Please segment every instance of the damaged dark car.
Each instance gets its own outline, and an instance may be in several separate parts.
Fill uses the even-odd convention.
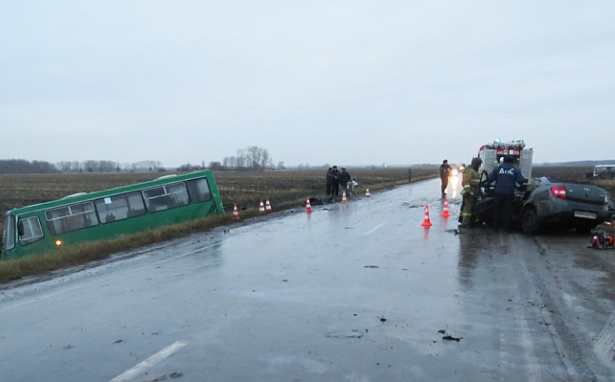
[[[556,227],[566,229],[575,229],[579,232],[588,233],[597,225],[612,220],[614,211],[613,202],[605,189],[596,186],[566,182],[552,182],[546,177],[530,179],[516,194],[513,210],[513,224],[521,228],[523,232],[530,235],[535,234],[546,228]],[[475,206],[475,213],[479,222],[490,225],[492,220],[494,199],[492,186],[486,182],[486,173],[482,175],[479,187],[478,197]]]

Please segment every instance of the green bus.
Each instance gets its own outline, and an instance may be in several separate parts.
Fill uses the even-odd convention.
[[[15,209],[6,212],[1,252],[1,259],[16,258],[31,254],[41,253],[75,244],[115,238],[149,229],[178,223],[207,216],[224,214],[223,204],[212,171],[205,170],[179,175],[166,175],[150,181],[101,191],[74,194],[61,199]]]

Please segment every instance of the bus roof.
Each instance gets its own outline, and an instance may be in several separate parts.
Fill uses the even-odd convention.
[[[34,212],[81,201],[87,201],[107,196],[110,196],[146,188],[202,177],[211,177],[213,180],[213,172],[210,170],[202,170],[195,172],[187,173],[178,175],[174,174],[165,175],[152,180],[103,190],[88,192],[80,192],[68,195],[62,198],[36,204],[14,208],[5,213],[15,215]]]

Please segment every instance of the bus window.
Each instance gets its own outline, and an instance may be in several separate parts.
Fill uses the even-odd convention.
[[[9,250],[14,248],[15,244],[15,217],[12,215],[7,215],[4,226],[5,228],[3,232],[2,250],[4,251]]]
[[[20,219],[18,223],[19,239],[20,244],[28,244],[39,240],[43,238],[43,233],[41,225],[37,216]]]
[[[168,185],[149,189],[143,191],[143,194],[148,211],[153,212],[161,211],[172,208],[183,206],[189,204],[189,199],[185,183],[175,183]]]
[[[55,235],[73,231],[97,225],[98,223],[98,219],[92,202],[85,202],[45,211],[49,232]]]
[[[596,165],[594,168],[593,177],[598,178],[604,179],[613,178],[615,177],[615,165]]]
[[[172,196],[173,202],[173,207],[183,206],[189,204],[189,198],[186,187],[185,183],[177,183],[166,186],[167,192]]]
[[[206,178],[197,179],[186,181],[188,190],[191,200],[195,203],[199,202],[208,201],[212,199],[211,193]]]
[[[125,219],[129,217],[137,216],[145,214],[145,207],[140,192],[133,192],[130,193],[106,197],[95,200],[96,209],[101,222],[106,223]]]

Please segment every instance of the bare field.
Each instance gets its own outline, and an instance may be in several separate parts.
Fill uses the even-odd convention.
[[[597,179],[587,178],[586,174],[593,171],[593,167],[577,167],[555,166],[542,166],[540,167],[533,167],[532,174],[533,177],[539,177],[546,176],[552,181],[573,182],[583,184],[589,184],[604,188],[612,198],[615,194],[615,179]]]
[[[549,178],[553,181],[589,182],[589,179],[586,179],[586,172],[593,172],[593,167],[567,166],[534,166],[532,169],[532,177],[542,177],[544,176]]]

